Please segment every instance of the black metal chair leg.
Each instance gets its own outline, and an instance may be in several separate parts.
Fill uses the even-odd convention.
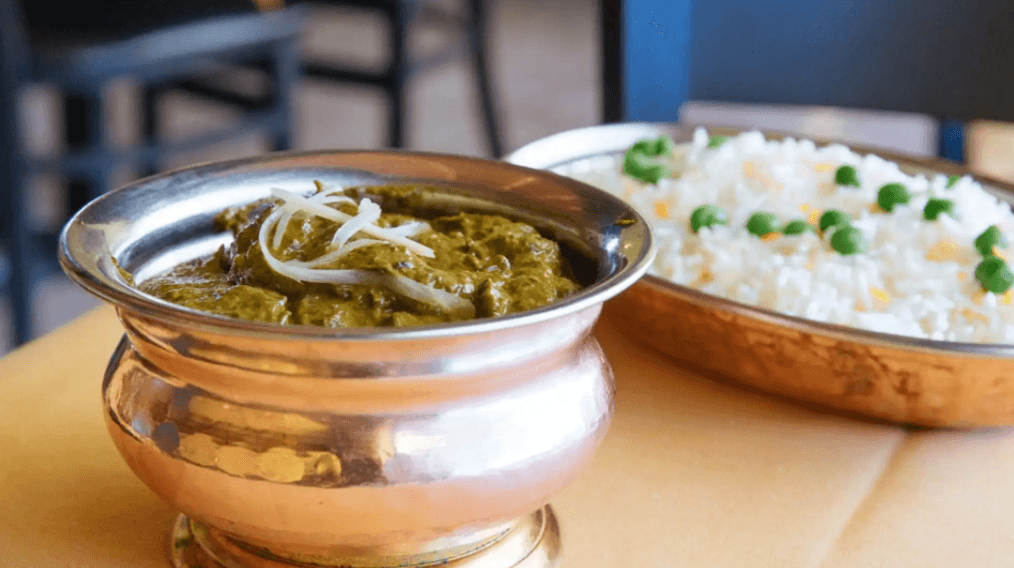
[[[105,114],[100,91],[70,93],[65,95],[65,136],[68,150],[73,151],[86,149],[96,158],[90,165],[87,171],[75,172],[68,177],[68,213],[75,212],[92,200],[110,189],[111,172],[114,166],[113,158],[106,151],[109,147],[106,134]]]
[[[494,97],[494,92],[489,72],[489,62],[488,53],[486,48],[488,28],[484,4],[484,0],[468,0],[468,38],[474,72],[478,83],[485,129],[489,148],[494,158],[500,158],[503,154],[503,144],[499,126],[499,112]]]
[[[621,27],[617,23],[622,21],[623,7],[623,0],[599,0],[598,20],[601,48],[600,70],[601,68],[602,109],[601,119],[603,123],[622,122],[624,113],[623,88],[623,56],[624,40]]]
[[[65,128],[64,137],[68,151],[80,150],[87,147],[89,140],[93,135],[90,120],[92,116],[92,108],[95,102],[92,97],[76,94],[66,93],[63,97],[64,124]],[[78,172],[67,178],[66,213],[68,217],[85,205],[90,199],[90,190],[88,180],[83,178]]]
[[[3,282],[10,304],[14,346],[30,341],[32,334],[32,299],[33,293],[31,231],[25,194],[24,171],[19,159],[21,155],[16,113],[17,105],[8,103],[0,112],[0,126],[3,130],[0,157],[0,208],[5,213],[2,222],[2,241],[6,255],[6,264],[3,268]],[[15,99],[11,90],[11,98]]]
[[[140,115],[143,143],[148,147],[153,148],[158,145],[160,140],[161,126],[159,119],[158,104],[164,89],[163,85],[157,84],[143,86],[141,97],[141,117]],[[157,157],[158,152],[151,152],[141,165],[138,174],[142,177],[153,175],[161,171],[162,165]]]
[[[389,118],[388,145],[393,148],[405,148],[406,138],[407,118],[406,89],[409,71],[408,66],[407,39],[409,15],[404,2],[395,1],[388,12],[391,53],[391,57],[385,89],[389,100]]]
[[[12,189],[8,200],[9,210],[19,212],[8,216],[5,222],[10,223],[9,276],[8,284],[15,345],[23,344],[32,338],[32,311],[35,282],[32,259],[32,239],[23,184]]]
[[[289,150],[294,147],[293,136],[294,125],[292,93],[294,92],[300,75],[300,55],[297,44],[293,39],[276,43],[273,49],[273,60],[271,68],[271,97],[277,108],[277,115],[274,120],[274,125],[271,136],[270,145],[272,150],[279,151]]]
[[[32,339],[32,233],[28,211],[25,182],[26,176],[22,132],[19,127],[18,112],[21,88],[28,75],[30,55],[20,22],[20,11],[16,2],[0,2],[0,115],[0,243],[6,256],[4,264],[0,269],[0,290],[9,300],[14,346],[19,345]]]

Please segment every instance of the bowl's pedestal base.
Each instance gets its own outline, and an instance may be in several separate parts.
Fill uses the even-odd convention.
[[[295,562],[273,556],[266,552],[259,552],[215,535],[212,531],[182,515],[177,518],[172,531],[170,546],[170,558],[175,568],[322,568],[419,568],[438,565],[447,568],[557,568],[560,564],[560,537],[558,524],[549,505],[517,521],[501,535],[482,544],[474,550],[464,552],[454,551],[444,557],[430,552],[423,557],[377,557],[301,559]]]

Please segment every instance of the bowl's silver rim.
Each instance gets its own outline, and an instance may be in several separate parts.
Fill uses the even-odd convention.
[[[530,175],[554,178],[556,182],[594,193],[628,211],[624,216],[647,228],[648,222],[625,202],[600,189],[554,173],[497,160],[432,152],[365,149],[320,149],[322,150],[271,152],[252,157],[195,164],[174,169],[128,183],[95,199],[73,215],[59,234],[58,258],[63,270],[73,281],[98,298],[141,315],[184,326],[189,329],[282,340],[319,341],[347,340],[352,341],[402,340],[406,341],[481,334],[532,325],[579,312],[604,302],[637,282],[649,268],[656,252],[654,236],[650,229],[644,231],[643,245],[636,255],[627,259],[617,272],[561,300],[542,307],[506,316],[440,324],[399,328],[382,327],[366,328],[327,328],[309,325],[287,325],[241,320],[186,308],[148,295],[124,283],[106,279],[87,270],[74,259],[68,248],[68,233],[91,204],[115,198],[118,192],[143,184],[187,173],[216,171],[289,159],[348,154],[397,154],[401,156],[436,159],[449,158],[495,167],[522,170]]]
[[[849,343],[939,354],[965,355],[1014,359],[1014,344],[955,342],[914,337],[867,330],[788,315],[713,295],[651,275],[645,275],[644,280],[675,299],[706,305],[710,308],[737,316],[756,319],[796,332],[820,336]],[[691,131],[699,126],[721,134],[736,134],[747,130],[721,126],[681,123],[626,122],[579,128],[558,133],[529,143],[506,156],[504,160],[512,163],[529,153],[538,153],[540,149],[568,143],[581,136],[606,133],[615,136],[647,135]],[[1014,185],[991,177],[974,173],[958,163],[932,157],[917,157],[891,150],[803,136],[803,134],[763,130],[763,134],[769,138],[808,138],[820,145],[835,143],[845,145],[859,154],[873,154],[900,164],[938,171],[944,174],[969,175],[987,189],[1009,202],[1014,200]],[[547,169],[562,166],[572,162],[601,156],[616,155],[627,149],[623,147],[600,152],[584,152],[570,158],[543,165],[519,164]],[[636,287],[629,293],[636,293]]]

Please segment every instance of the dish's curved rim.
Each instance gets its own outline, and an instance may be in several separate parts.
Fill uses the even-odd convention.
[[[880,332],[793,316],[714,295],[652,275],[642,277],[647,283],[678,299],[707,306],[713,309],[741,317],[749,317],[802,333],[822,336],[841,341],[892,348],[937,353],[946,352],[995,358],[1014,358],[1014,344],[960,342],[930,339]],[[761,130],[767,139],[795,138],[813,140],[817,145],[841,144],[860,154],[872,154],[905,165],[938,171],[943,174],[967,175],[983,185],[985,189],[1010,203],[1014,198],[1014,184],[972,172],[961,164],[933,157],[917,157],[891,150],[817,138],[809,138],[797,133]],[[540,148],[568,142],[572,139],[593,132],[660,134],[694,130],[699,127],[721,134],[736,134],[750,130],[700,124],[676,123],[626,122],[579,128],[558,133],[525,145],[506,156],[504,160],[513,163],[531,153],[538,153]],[[581,160],[602,156],[620,154],[626,147],[605,151],[586,153],[544,165],[518,164],[548,170]]]
[[[59,262],[69,277],[94,296],[136,313],[207,332],[223,332],[275,339],[372,341],[379,340],[414,340],[478,334],[531,325],[577,312],[605,301],[636,282],[649,268],[656,252],[654,238],[647,221],[624,201],[590,185],[550,172],[501,161],[465,156],[412,151],[339,149],[327,150],[272,152],[249,158],[241,158],[186,166],[134,181],[98,197],[73,215],[60,232],[58,251]],[[398,155],[407,158],[421,158],[429,160],[453,159],[496,168],[519,170],[531,176],[548,177],[558,184],[585,194],[589,193],[613,203],[625,221],[636,221],[623,226],[643,226],[640,237],[641,247],[614,273],[597,281],[573,295],[545,306],[506,316],[400,328],[380,327],[346,328],[328,328],[310,325],[295,325],[248,321],[194,310],[148,295],[118,279],[108,278],[99,271],[87,270],[69,250],[68,235],[74,226],[83,224],[81,218],[88,209],[134,188],[182,175],[217,172],[239,167],[255,165],[263,169],[267,164],[295,159],[350,154]]]

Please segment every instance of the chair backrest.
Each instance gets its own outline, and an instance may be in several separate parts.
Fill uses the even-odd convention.
[[[818,105],[925,113],[941,119],[973,119],[1014,120],[1014,0],[603,0],[604,117],[607,122],[622,120],[677,121],[681,104],[689,100]]]
[[[18,3],[14,0],[0,0],[0,80],[9,83],[8,87],[13,87],[27,78],[29,71],[31,54],[26,33],[22,25],[21,13]],[[14,103],[4,98],[4,104]]]

